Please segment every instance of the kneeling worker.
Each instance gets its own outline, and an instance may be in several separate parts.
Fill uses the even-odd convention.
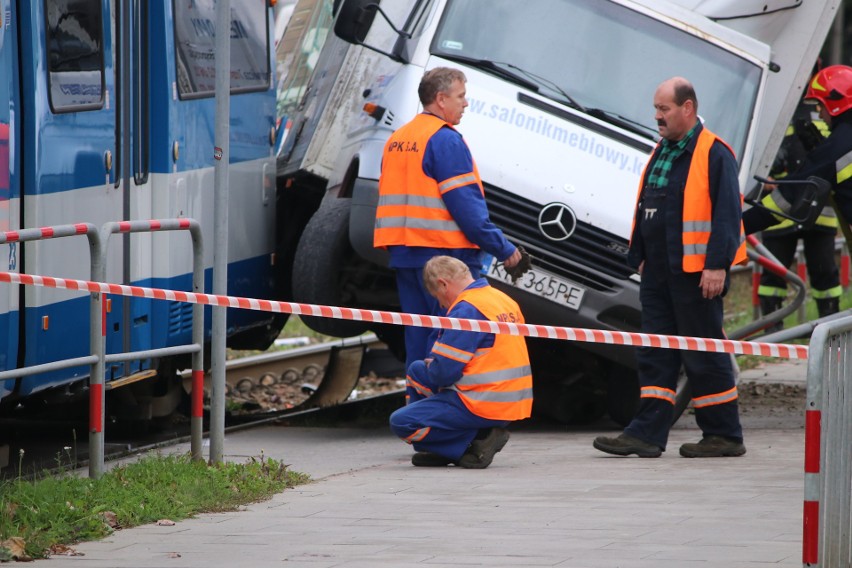
[[[407,391],[416,393],[405,406],[389,416],[392,431],[416,450],[411,463],[416,466],[437,467],[453,464],[472,469],[485,469],[509,439],[508,422],[529,417],[532,409],[532,376],[525,340],[522,336],[442,329],[428,358],[412,362],[408,370]],[[448,317],[518,323],[524,323],[520,308],[510,297],[489,285],[484,278],[474,279],[465,263],[448,256],[435,256],[423,268],[424,286],[448,313]]]

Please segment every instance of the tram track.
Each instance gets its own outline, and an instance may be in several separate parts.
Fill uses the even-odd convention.
[[[376,408],[390,409],[401,404],[403,394],[402,365],[373,334],[227,360],[225,367],[226,399],[226,432],[245,429],[278,421],[288,424],[332,424],[337,422],[358,420],[363,412],[374,413]],[[72,418],[47,420],[18,421],[14,426],[17,435],[11,447],[7,468],[0,468],[0,478],[31,478],[43,473],[86,467],[88,463],[87,425],[84,420]],[[178,413],[166,419],[144,424],[129,424],[113,421],[105,427],[104,459],[108,462],[188,442],[190,434],[189,421],[185,415]],[[211,378],[205,375],[205,437],[210,402]],[[188,394],[190,385],[190,372],[181,375]],[[76,417],[86,413],[69,413]]]

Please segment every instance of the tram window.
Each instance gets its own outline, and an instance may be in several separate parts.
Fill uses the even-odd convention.
[[[214,96],[215,90],[215,54],[216,0],[192,0],[188,2],[174,0],[175,45],[178,91],[182,99]],[[230,85],[231,93],[236,93],[266,90],[270,84],[268,20],[267,2],[256,0],[232,0],[230,33],[231,53],[231,76]]]
[[[103,107],[104,79],[104,63],[101,0],[45,0],[46,34],[46,50],[48,63],[50,104],[53,112],[63,112],[96,109]]]

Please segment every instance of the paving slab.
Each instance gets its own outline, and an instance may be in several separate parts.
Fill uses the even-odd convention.
[[[613,434],[612,426],[572,431],[564,427],[520,427],[512,430],[512,439],[487,470],[411,467],[411,449],[383,428],[302,428],[271,425],[226,435],[225,458],[234,462],[262,454],[289,463],[292,469],[310,474],[315,481],[289,490],[237,512],[201,515],[169,527],[150,525],[118,531],[106,539],[74,546],[83,555],[36,561],[30,565],[50,567],[206,567],[224,566],[333,568],[384,567],[558,566],[564,568],[753,568],[801,566],[804,433],[801,427],[746,429],[747,454],[741,458],[689,459],[678,457],[678,445],[699,439],[699,432],[688,424],[672,431],[669,450],[659,459],[622,458],[599,453],[590,444],[597,434]]]

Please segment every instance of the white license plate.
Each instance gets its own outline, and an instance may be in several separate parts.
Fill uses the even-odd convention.
[[[580,308],[586,289],[574,283],[537,268],[533,268],[527,272],[513,284],[511,278],[505,271],[501,263],[494,258],[488,272],[488,276],[511,284],[520,289],[576,310]]]

